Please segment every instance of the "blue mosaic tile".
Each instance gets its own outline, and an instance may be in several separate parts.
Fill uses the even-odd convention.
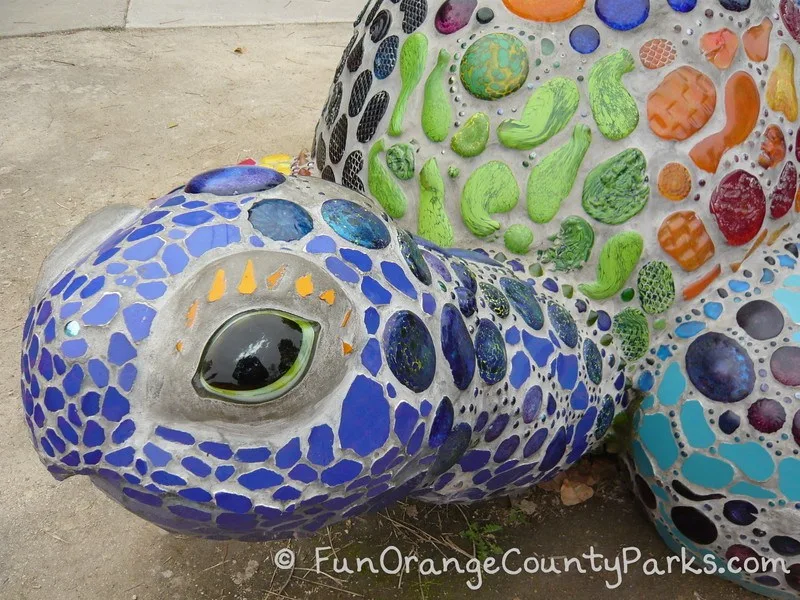
[[[349,283],[358,283],[360,277],[356,271],[347,266],[344,262],[334,256],[330,256],[326,260],[325,264],[329,272],[342,281]]]
[[[387,364],[394,375],[401,384],[415,392],[421,392],[427,389],[433,381],[436,369],[436,352],[430,333],[422,320],[414,314],[408,311],[397,311],[387,322],[384,330],[383,343]]]
[[[123,257],[127,260],[143,262],[153,259],[164,246],[165,242],[159,238],[156,237],[147,239],[127,248],[123,253]]]
[[[360,375],[355,378],[343,401],[341,418],[338,433],[342,448],[354,450],[359,456],[366,456],[384,445],[388,438],[390,429],[390,407],[384,396],[382,385],[364,376]]]
[[[67,288],[63,291],[62,298],[63,300],[67,300],[71,297],[88,281],[88,276],[82,275],[72,280]],[[40,325],[44,323],[44,320],[41,321]]]
[[[191,194],[209,193],[219,196],[233,196],[270,190],[285,182],[286,178],[278,172],[271,169],[255,166],[238,165],[209,171],[196,176],[187,183],[185,192]]]
[[[431,448],[436,448],[442,445],[448,437],[454,423],[454,411],[452,403],[449,398],[445,397],[439,404],[430,430],[428,443]]]
[[[275,460],[276,464],[279,468],[286,469],[291,467],[297,463],[302,457],[302,453],[300,445],[300,438],[295,437],[276,453]]]
[[[169,244],[163,251],[162,258],[170,275],[176,275],[182,272],[186,267],[188,265],[189,259],[181,247],[176,244]]]
[[[233,452],[227,444],[223,443],[206,441],[208,442],[201,442],[198,447],[201,451],[221,460],[228,460],[233,456]]]
[[[234,459],[244,463],[253,463],[264,462],[271,456],[271,452],[268,448],[260,447],[253,448],[241,448],[234,453]]]
[[[416,288],[407,277],[403,269],[395,263],[384,260],[381,264],[381,271],[388,282],[395,288],[412,299],[417,299],[417,293]]]
[[[523,386],[530,376],[531,372],[531,367],[530,362],[524,352],[519,351],[511,358],[511,371],[509,377],[509,382],[515,389],[519,389]]]
[[[475,339],[476,356],[479,373],[482,379],[490,385],[498,383],[505,377],[507,366],[506,349],[502,335],[493,322],[482,318],[479,323]]]
[[[124,334],[116,332],[110,336],[108,351],[108,358],[111,363],[117,365],[123,365],[137,356],[137,352]]]
[[[360,246],[374,250],[385,248],[389,245],[391,238],[387,227],[377,216],[355,203],[348,200],[329,200],[322,204],[322,216],[329,226],[340,236],[344,239]]]
[[[185,241],[186,246],[192,256],[199,257],[212,249],[225,247],[231,244],[237,243],[241,241],[241,235],[239,229],[232,225],[224,224],[203,226],[198,228],[187,237]]]
[[[332,238],[326,235],[320,235],[311,239],[306,246],[305,251],[312,254],[330,254],[335,252],[337,247],[336,244]]]
[[[486,430],[484,438],[486,442],[491,442],[499,438],[508,424],[509,420],[509,416],[506,414],[499,414],[491,423]]]
[[[97,359],[90,359],[87,365],[87,369],[92,380],[97,387],[102,388],[108,384],[109,380],[109,371],[104,362]]]
[[[323,471],[320,478],[323,483],[329,486],[337,486],[353,480],[360,474],[363,468],[361,463],[348,459],[344,459]]]
[[[127,419],[121,423],[112,433],[111,439],[114,444],[119,445],[125,442],[135,433],[136,429],[134,421],[130,419]]]
[[[103,295],[99,301],[89,310],[83,315],[82,320],[85,325],[92,326],[101,326],[106,325],[111,322],[118,312],[120,307],[121,297],[117,292]]]
[[[304,483],[310,483],[316,481],[317,477],[317,472],[312,468],[304,464],[297,464],[289,473],[289,477],[297,481]]]
[[[67,396],[72,397],[79,393],[83,382],[84,372],[81,366],[76,364],[71,368],[62,381],[62,387]]]
[[[147,282],[138,285],[136,288],[137,293],[145,300],[155,300],[162,297],[167,291],[167,285],[161,282]]]
[[[134,303],[123,309],[123,315],[124,321],[133,341],[137,342],[149,337],[152,323],[157,313],[153,308],[147,305],[139,303]]]
[[[323,466],[329,465],[334,459],[333,447],[334,435],[333,430],[327,425],[321,425],[313,428],[309,436],[308,442],[309,446],[307,453],[307,457],[310,462],[316,465]]]
[[[515,279],[503,277],[500,280],[501,287],[505,292],[510,303],[526,324],[536,330],[542,329],[544,322],[544,317],[538,301],[534,298],[533,291],[530,287]]]
[[[419,413],[416,408],[402,401],[397,407],[395,411],[395,420],[394,431],[401,443],[407,444],[419,419]]]
[[[307,211],[295,203],[287,200],[277,199],[270,199],[257,202],[249,211],[249,221],[256,230],[271,240],[289,242],[301,239],[314,229],[313,220]]]
[[[99,446],[103,444],[105,440],[105,429],[94,420],[88,420],[84,429],[83,438],[83,443],[85,446],[90,448]]]
[[[106,390],[102,404],[101,413],[108,421],[118,422],[130,412],[130,405],[126,397],[120,394],[115,387],[110,387]]]
[[[81,399],[81,412],[87,416],[93,416],[99,413],[101,396],[97,392],[91,391],[85,394]]]
[[[358,250],[346,248],[340,249],[340,254],[344,260],[352,264],[365,273],[371,271],[373,265],[370,257],[366,254]]]
[[[175,429],[158,425],[155,430],[155,434],[165,440],[176,443],[189,446],[193,445],[195,443],[195,439],[191,434]]]
[[[466,390],[472,382],[476,366],[476,355],[470,334],[457,308],[451,304],[447,304],[442,308],[441,321],[441,335],[442,351],[450,367],[454,383],[458,389]]]
[[[378,312],[374,308],[370,307],[365,311],[364,320],[365,326],[368,334],[373,335],[377,332],[378,328],[380,325],[380,316]]]
[[[284,480],[282,476],[272,470],[261,468],[241,475],[237,479],[238,483],[247,489],[254,490],[267,489],[282,484]]]

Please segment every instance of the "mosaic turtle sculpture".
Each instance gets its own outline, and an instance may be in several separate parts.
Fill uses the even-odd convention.
[[[800,35],[800,9],[791,1],[606,0],[446,0],[438,7],[421,0],[378,1],[365,7],[340,65],[315,140],[314,156],[322,176],[353,188],[249,165],[201,174],[146,209],[111,208],[87,220],[46,260],[24,328],[21,363],[23,408],[36,450],[56,478],[82,473],[122,505],[169,530],[220,539],[261,540],[302,534],[408,496],[434,502],[472,501],[506,493],[551,478],[599,444],[615,416],[626,407],[625,378],[645,397],[634,416],[633,466],[637,492],[667,542],[714,560],[783,557],[790,570],[728,576],[768,596],[794,596],[800,587],[799,459],[800,423],[794,403],[800,380],[800,281],[795,227],[797,100],[793,59]],[[485,250],[442,249],[457,243]],[[525,208],[514,211],[525,188]]]
[[[364,7],[338,67],[316,133],[312,153],[321,176],[374,197],[402,226],[435,243],[530,255],[528,271],[534,281],[577,290],[594,303],[588,315],[568,306],[577,322],[591,326],[597,310],[611,316],[611,334],[627,365],[624,371],[644,401],[634,414],[635,440],[631,449],[637,491],[664,540],[716,565],[730,559],[781,558],[790,569],[725,575],[764,595],[797,597],[800,586],[800,278],[795,272],[797,258],[797,98],[795,60],[800,40],[800,6],[792,0],[377,0]]]

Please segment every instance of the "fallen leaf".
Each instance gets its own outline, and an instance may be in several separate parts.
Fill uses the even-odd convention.
[[[236,47],[233,51],[234,53],[239,54],[243,54],[246,52],[246,48],[242,47]]]
[[[560,490],[562,482],[566,476],[564,472],[560,473],[550,481],[544,482],[539,484],[538,487],[547,491],[556,492]]]
[[[575,506],[587,501],[594,495],[594,490],[589,486],[583,483],[572,481],[566,478],[560,490],[562,505],[569,506]]]

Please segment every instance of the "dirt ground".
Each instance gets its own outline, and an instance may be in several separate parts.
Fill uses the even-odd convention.
[[[58,483],[42,468],[32,450],[21,414],[18,357],[21,326],[38,269],[49,249],[86,215],[110,203],[125,202],[141,206],[205,169],[279,151],[294,152],[311,141],[318,111],[326,98],[328,82],[349,35],[347,25],[97,32],[0,40],[0,327],[0,475],[0,598],[12,600],[59,599],[147,600],[220,599],[255,600],[316,598],[353,599],[501,598],[507,600],[543,597],[726,599],[754,598],[728,582],[697,575],[646,576],[635,567],[615,591],[605,586],[614,574],[487,575],[479,592],[468,589],[469,574],[419,577],[416,572],[406,575],[334,574],[329,560],[322,575],[313,572],[315,547],[333,547],[337,558],[378,557],[384,548],[394,544],[404,553],[437,560],[518,549],[522,556],[579,556],[591,547],[610,557],[629,545],[663,561],[668,552],[623,486],[610,480],[600,484],[594,497],[578,507],[563,507],[557,494],[536,489],[521,505],[505,500],[462,508],[410,504],[341,525],[313,539],[266,544],[220,543],[185,539],[165,534],[109,501],[83,477]],[[273,554],[286,546],[298,553],[293,572],[275,569]]]

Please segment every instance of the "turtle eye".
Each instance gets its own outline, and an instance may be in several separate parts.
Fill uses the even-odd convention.
[[[260,310],[240,314],[227,321],[213,335],[205,347],[193,382],[198,391],[232,402],[255,404],[274,400],[291,390],[304,376],[313,356],[319,325],[292,314],[275,310]]]

